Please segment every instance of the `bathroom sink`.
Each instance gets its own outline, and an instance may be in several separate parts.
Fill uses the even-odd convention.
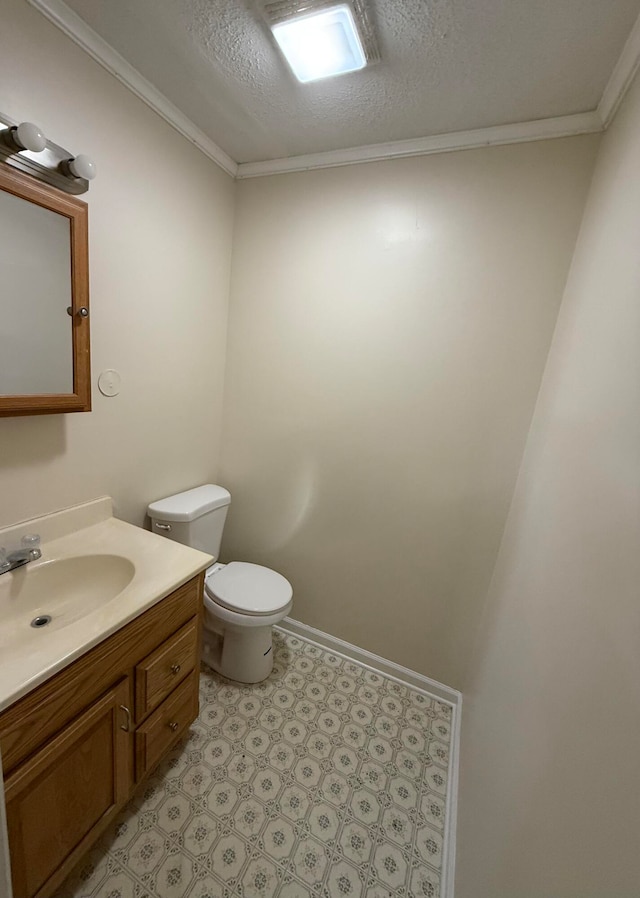
[[[157,535],[113,517],[112,501],[108,496],[87,502],[0,529],[0,546],[11,547],[21,546],[27,534],[40,534],[42,557],[0,575],[0,712],[139,616],[208,567],[213,560],[211,556],[170,540],[159,539]]]
[[[118,596],[134,578],[135,566],[128,558],[112,554],[91,554],[28,564],[0,577],[0,651],[22,642],[24,638],[35,635],[34,630],[41,630],[43,637],[47,631],[59,630],[93,613]]]

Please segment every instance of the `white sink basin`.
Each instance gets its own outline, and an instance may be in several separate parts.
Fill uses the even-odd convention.
[[[96,611],[115,598],[129,585],[135,573],[135,566],[128,558],[112,554],[92,554],[36,563],[32,562],[0,577],[0,650],[34,636],[34,629],[40,630],[39,639],[47,639],[46,634],[61,629]]]

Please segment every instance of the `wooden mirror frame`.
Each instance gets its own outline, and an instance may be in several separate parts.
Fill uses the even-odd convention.
[[[73,392],[61,394],[0,395],[0,417],[74,412],[91,410],[90,354],[90,335],[89,316],[81,317],[80,309],[89,309],[88,246],[88,207],[84,202],[0,162],[0,189],[69,218],[70,230],[71,268],[71,315],[73,366]]]

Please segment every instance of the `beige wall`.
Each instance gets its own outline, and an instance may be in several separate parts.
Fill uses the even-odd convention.
[[[219,454],[234,183],[22,0],[4,0],[0,36],[0,108],[16,118],[36,120],[56,142],[96,157],[100,173],[90,192],[93,381],[102,368],[116,367],[124,377],[121,396],[106,400],[95,390],[92,414],[0,419],[0,526],[104,493],[114,496],[118,515],[141,524],[149,499],[216,478],[234,492],[223,554],[271,564],[290,577],[295,586],[295,617],[460,687],[497,553],[599,139],[586,137],[263,179],[241,183],[235,239],[224,457]],[[640,356],[638,238],[640,227],[640,85],[636,85],[603,146],[530,438],[468,678],[464,731],[458,881],[459,898],[557,898],[638,895],[640,808],[635,787],[640,746],[639,560]]]
[[[0,526],[106,493],[114,496],[117,515],[142,524],[146,504],[154,498],[217,477],[235,183],[23,0],[3,0],[0,33],[0,108],[15,119],[36,121],[50,138],[73,151],[89,153],[97,161],[98,175],[89,192],[92,354],[94,411],[90,414],[0,419]],[[103,398],[94,383],[103,368],[117,368],[122,376],[122,393],[116,398]]]
[[[640,892],[640,793],[639,782],[640,736],[640,322],[640,83],[636,83],[603,142],[571,271],[475,655],[463,715],[463,752],[457,898],[635,898]]]
[[[461,686],[464,667],[492,572],[576,236],[598,140],[593,136],[348,167],[246,181],[238,184],[221,479],[233,495],[222,559],[241,558],[271,565],[289,577],[294,585],[294,617],[454,686]]]

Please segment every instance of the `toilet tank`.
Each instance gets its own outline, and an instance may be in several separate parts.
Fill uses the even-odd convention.
[[[170,496],[152,503],[148,507],[152,531],[207,553],[218,559],[225,521],[231,498],[230,494],[225,488],[212,484],[208,484]]]

